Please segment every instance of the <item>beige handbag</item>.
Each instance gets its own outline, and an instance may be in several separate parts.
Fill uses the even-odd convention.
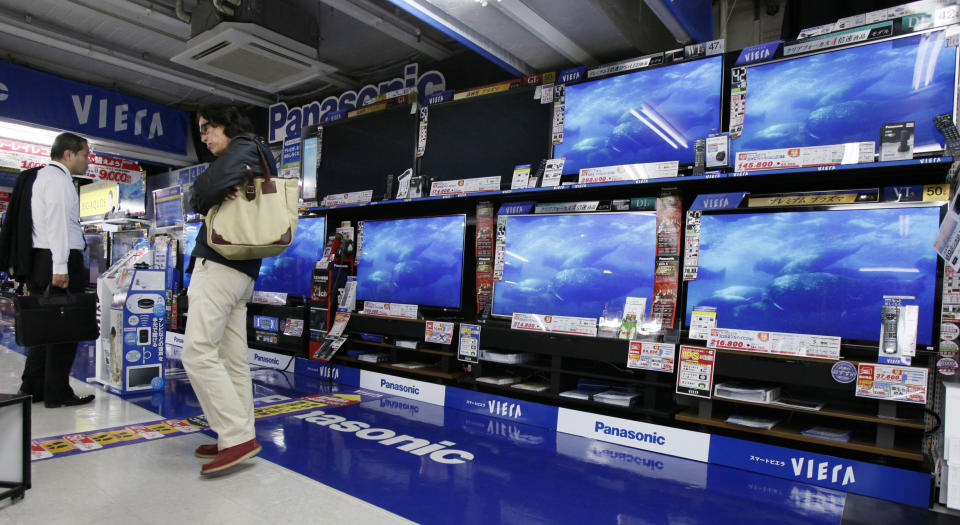
[[[217,252],[229,260],[242,260],[264,258],[279,255],[292,243],[297,229],[299,196],[298,179],[271,177],[267,162],[260,145],[258,144],[263,176],[255,176],[251,168],[247,165],[247,179],[238,198],[227,200],[210,208],[204,219],[207,229],[207,244]]]

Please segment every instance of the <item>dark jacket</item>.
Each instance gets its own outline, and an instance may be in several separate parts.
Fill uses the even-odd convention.
[[[6,213],[6,218],[0,236],[0,268],[17,281],[24,282],[31,276],[33,261],[33,228],[31,203],[33,186],[41,166],[22,171],[17,178]]]
[[[235,186],[241,186],[247,176],[246,166],[250,167],[255,174],[262,174],[260,155],[261,150],[266,158],[268,168],[272,177],[277,177],[275,160],[270,150],[262,139],[251,133],[243,133],[233,138],[225,151],[198,177],[193,185],[189,203],[196,212],[206,214],[211,207],[222,202]],[[204,258],[238,270],[257,280],[262,259],[240,260],[229,260],[218,253],[207,244],[207,228],[205,223],[199,230],[190,265],[186,272],[193,272],[195,258]]]

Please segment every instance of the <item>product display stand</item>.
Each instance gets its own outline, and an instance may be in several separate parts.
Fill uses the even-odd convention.
[[[0,394],[0,500],[10,497],[15,500],[23,498],[26,490],[31,487],[31,396],[22,395]]]

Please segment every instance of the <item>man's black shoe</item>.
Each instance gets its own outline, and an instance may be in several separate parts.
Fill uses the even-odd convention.
[[[89,403],[95,399],[95,395],[90,395],[79,397],[74,395],[59,402],[55,402],[45,401],[44,404],[46,408],[56,408],[62,406],[76,406]]]
[[[43,401],[43,397],[34,395],[28,392],[22,391],[24,390],[19,390],[16,395],[31,395],[32,397],[32,402],[34,403],[41,402]]]

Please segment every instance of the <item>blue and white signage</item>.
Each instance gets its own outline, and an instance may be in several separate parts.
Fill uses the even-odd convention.
[[[922,473],[834,457],[720,436],[712,436],[710,447],[709,462],[788,479],[805,482],[816,485],[927,508],[929,503],[930,475]]]
[[[338,96],[330,96],[320,101],[315,101],[299,107],[290,108],[284,103],[270,105],[268,112],[269,143],[300,137],[302,128],[314,124],[325,122],[324,116],[332,112],[352,110],[374,102],[379,95],[407,88],[415,88],[422,98],[446,89],[446,80],[442,73],[433,70],[418,74],[419,68],[417,63],[405,65],[402,78],[397,78],[374,85],[366,85],[356,91],[347,91]]]
[[[784,40],[778,40],[746,47],[741,52],[734,66],[741,66],[770,59],[775,55]]]
[[[566,433],[684,458],[707,462],[712,437],[708,434],[585,412],[560,408],[558,414],[557,431]]]
[[[360,387],[366,389],[424,401],[443,406],[445,397],[445,386],[436,384],[362,370],[360,374]]]
[[[461,389],[448,386],[446,396],[446,406],[460,410],[524,423],[541,427],[553,429],[556,424],[558,411],[557,407],[528,402],[515,399]]]
[[[703,194],[696,197],[690,208],[691,211],[698,210],[734,209],[739,207],[747,193],[745,192],[737,192],[733,193]]]
[[[189,120],[188,113],[136,98],[6,62],[0,60],[0,117],[71,131],[85,136],[100,138],[186,156]]]
[[[341,366],[299,358],[297,358],[294,365],[296,374],[301,374],[317,378],[330,380],[337,383],[352,386],[360,386],[360,370],[350,367]]]
[[[579,66],[573,68],[562,70],[557,79],[557,84],[565,84],[578,81],[582,79],[588,68],[587,66]]]
[[[248,351],[248,362],[261,367],[282,370],[287,370],[293,358],[290,356],[249,348]]]
[[[858,372],[856,366],[847,361],[837,361],[831,368],[831,375],[834,380],[839,383],[846,384],[853,382],[857,378]]]

